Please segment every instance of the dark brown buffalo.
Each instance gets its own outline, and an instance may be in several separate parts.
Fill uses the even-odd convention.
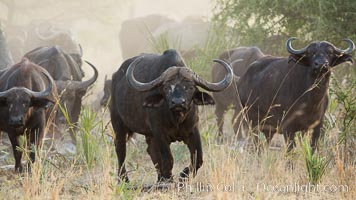
[[[289,58],[266,56],[254,62],[240,79],[238,83],[238,89],[240,96],[242,105],[247,109],[247,118],[252,122],[252,126],[264,133],[268,142],[272,139],[273,134],[277,132],[283,134],[288,143],[288,150],[291,150],[295,144],[294,140],[295,132],[300,131],[304,133],[311,129],[313,130],[312,141],[312,146],[314,150],[320,135],[324,116],[328,103],[328,90],[331,72],[333,67],[345,62],[353,62],[351,54],[355,47],[353,42],[348,39],[344,39],[350,46],[343,51],[327,41],[316,41],[311,43],[302,49],[298,50],[293,49],[291,43],[297,38],[289,38],[286,43],[286,48],[290,54]]]
[[[83,82],[84,73],[81,67],[82,62],[77,60],[73,59],[72,55],[65,52],[58,46],[51,47],[40,47],[33,50],[29,52],[25,55],[28,59],[44,68],[48,71],[55,81],[60,95],[60,99],[61,105],[67,109],[69,117],[70,123],[75,124],[78,120],[82,104],[82,99],[86,92],[89,86],[90,86],[96,81],[98,76],[98,72],[96,68],[91,64],[87,62],[94,70],[94,75],[89,79]],[[58,112],[56,119],[56,123],[65,123],[66,121],[64,116],[62,112]],[[72,140],[75,142],[75,137],[73,133],[71,133]]]
[[[54,115],[54,110],[56,107],[54,103],[58,97],[56,87],[53,80],[46,70],[24,58],[20,63],[6,69],[0,77],[0,130],[7,132],[12,145],[15,159],[15,171],[22,171],[23,168],[21,164],[22,150],[17,149],[21,146],[19,143],[20,136],[25,134],[27,141],[27,147],[29,148],[34,145],[38,147],[41,143],[46,129],[51,122]],[[35,152],[31,150],[30,155],[31,162],[35,162]]]
[[[243,140],[243,136],[242,131],[237,132],[243,128],[242,126],[241,113],[242,109],[240,99],[238,95],[236,82],[240,79],[236,77],[231,85],[225,90],[217,93],[213,93],[213,97],[215,102],[215,113],[217,122],[219,129],[219,137],[223,136],[224,115],[228,109],[234,109],[234,113],[232,119],[234,133],[238,134],[237,136],[239,141]],[[263,57],[264,55],[259,48],[255,47],[241,47],[229,50],[222,53],[219,58],[220,59],[224,60],[231,65],[232,68],[235,75],[239,77],[243,76],[246,72],[250,64],[258,59]],[[214,64],[212,70],[212,80],[215,81],[221,80],[224,76],[225,72],[216,64]]]
[[[198,127],[199,118],[197,105],[209,105],[214,104],[212,97],[207,93],[199,91],[197,87],[199,86],[207,90],[216,92],[225,89],[231,84],[232,78],[232,70],[228,64],[220,60],[214,60],[223,65],[227,73],[223,79],[217,83],[211,83],[201,78],[184,65],[178,53],[174,50],[167,50],[162,55],[152,54],[145,54],[126,60],[121,66],[117,72],[113,74],[112,85],[112,97],[110,109],[111,115],[111,121],[116,135],[115,139],[115,143],[119,166],[119,174],[120,180],[128,181],[125,167],[126,145],[127,138],[135,132],[145,136],[148,146],[147,150],[158,172],[158,181],[168,181],[172,180],[173,157],[170,148],[171,143],[177,141],[182,141],[188,146],[191,157],[191,165],[185,168],[180,175],[183,178],[188,177],[190,172],[194,175],[201,166],[203,161],[202,149]]]

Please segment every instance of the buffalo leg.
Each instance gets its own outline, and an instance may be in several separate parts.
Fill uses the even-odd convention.
[[[115,134],[115,141],[114,139],[116,154],[117,154],[118,164],[118,170],[119,182],[122,181],[129,182],[125,166],[126,150],[126,142],[127,134],[128,130],[122,126],[123,123],[119,117],[111,116],[112,120],[116,121],[112,123]]]
[[[118,160],[118,168],[119,166],[118,172],[119,178],[120,180],[124,180],[125,182],[129,182],[125,166],[126,150],[126,136],[127,135],[123,136],[116,135],[115,142],[115,148]]]
[[[295,133],[293,132],[294,133],[283,134],[287,145],[287,153],[291,152],[291,150],[293,150],[296,145],[294,138],[295,138]]]
[[[158,182],[168,182],[172,181],[173,157],[170,148],[169,144],[166,142],[153,137],[146,137],[146,141],[148,145],[148,149],[147,150],[156,169],[158,173]]]
[[[44,136],[43,131],[44,133],[44,128],[42,124],[46,123],[44,121],[46,120],[43,120],[43,123],[41,123],[40,127],[31,129],[28,134],[27,137],[27,148],[30,149],[30,161],[28,164],[28,168],[29,172],[31,170],[30,166],[30,162],[32,163],[36,162],[35,161],[36,150],[39,150],[40,145],[41,147],[43,136]]]
[[[321,131],[321,129],[323,125],[322,121],[313,129],[312,138],[311,144],[312,150],[313,154],[314,153],[317,147],[317,144],[320,137]]]
[[[72,115],[71,123],[77,123],[78,121],[81,109],[82,102],[81,98],[76,98],[75,101],[74,105],[74,109],[72,111],[71,117]],[[75,127],[70,130],[70,135],[72,140],[75,145],[77,141],[76,139],[76,136],[77,126],[73,126]]]
[[[189,174],[192,173],[193,173],[193,177],[195,176],[199,168],[202,166],[203,162],[203,158],[201,141],[199,131],[196,127],[188,139],[183,142],[187,145],[190,152],[191,158],[191,165],[188,167],[184,168],[182,172],[181,171],[180,176],[183,180],[185,178],[189,178]]]
[[[22,155],[22,151],[17,149],[17,147],[20,147],[19,141],[19,137],[21,136],[16,136],[12,133],[9,132],[8,134],[12,145],[15,161],[15,171],[18,172],[22,172],[23,170],[23,168],[21,162]]]
[[[223,130],[224,122],[224,116],[226,109],[226,107],[221,104],[217,102],[216,105],[215,112],[218,128],[219,129],[218,134],[219,140],[223,141],[222,137],[224,136]]]

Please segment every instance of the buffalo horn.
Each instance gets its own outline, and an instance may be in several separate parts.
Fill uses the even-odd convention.
[[[134,88],[139,91],[148,91],[156,87],[162,83],[163,81],[163,77],[162,75],[155,79],[149,82],[145,83],[140,82],[136,80],[133,74],[135,68],[137,64],[141,62],[144,57],[145,56],[141,56],[141,57],[136,58],[129,66],[126,73],[126,77],[130,85]]]
[[[351,54],[354,49],[355,49],[355,45],[353,41],[349,39],[344,39],[342,40],[346,42],[350,45],[349,46],[347,49],[343,50],[336,48],[336,51],[340,52],[338,53],[347,54]]]
[[[84,61],[90,66],[91,66],[94,71],[94,76],[89,79],[85,81],[67,81],[70,83],[67,86],[67,88],[71,90],[75,90],[86,89],[96,81],[98,77],[98,72],[95,66],[89,62],[88,61]]]
[[[1,92],[0,93],[0,98],[3,97],[5,97],[10,93],[15,90],[19,90],[20,89],[24,91],[31,96],[35,98],[42,98],[51,94],[52,89],[53,85],[53,80],[49,74],[45,71],[41,72],[45,75],[48,80],[49,84],[47,88],[43,91],[39,92],[36,92],[24,87],[14,87],[5,91]]]
[[[226,74],[223,80],[219,81],[221,82],[213,83],[209,82],[203,79],[196,75],[192,77],[197,85],[209,91],[216,92],[217,92],[221,91],[227,88],[232,83],[233,77],[233,72],[229,64],[222,60],[216,59],[212,60],[222,65],[225,68]]]
[[[301,55],[304,54],[307,48],[308,47],[301,48],[303,49],[296,50],[292,47],[291,43],[293,40],[297,40],[297,38],[293,37],[292,37],[288,39],[286,43],[286,47],[288,52],[291,54],[297,55]]]

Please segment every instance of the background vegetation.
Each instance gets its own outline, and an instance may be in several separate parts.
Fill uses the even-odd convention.
[[[232,28],[236,33],[235,37],[238,38],[240,45],[255,45],[261,47],[265,52],[286,54],[284,50],[284,43],[287,37],[294,36],[306,41],[319,40],[326,40],[331,42],[336,45],[341,45],[341,39],[345,38],[356,39],[356,26],[352,25],[356,18],[356,2],[352,0],[343,0],[341,1],[335,0],[245,0],[218,0],[213,11],[214,15],[213,20],[220,24],[224,24]]]

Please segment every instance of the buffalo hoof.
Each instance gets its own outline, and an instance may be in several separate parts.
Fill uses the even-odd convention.
[[[189,175],[190,171],[189,167],[185,167],[187,168],[183,168],[185,169],[180,173],[179,182],[185,182],[189,180]]]
[[[24,172],[23,168],[21,166],[20,168],[16,168],[15,171],[15,173],[19,173],[20,174]]]
[[[124,177],[122,177],[118,179],[118,184],[120,184],[124,182],[125,183],[129,183],[130,181],[128,177],[126,176]]]
[[[162,177],[158,177],[158,179],[157,183],[161,184],[162,183],[173,183],[173,176],[166,177],[160,176]]]

